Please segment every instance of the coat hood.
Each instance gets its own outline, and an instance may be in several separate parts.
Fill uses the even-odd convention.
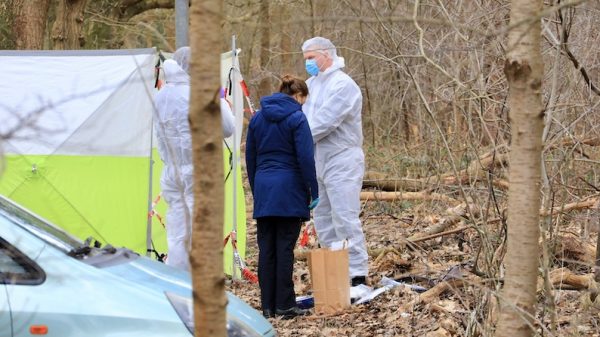
[[[301,111],[302,107],[294,98],[286,94],[280,93],[276,93],[272,95],[261,98],[261,112],[266,119],[271,122],[278,122],[286,118],[293,113],[297,111]]]
[[[165,79],[168,84],[189,84],[190,81],[189,76],[177,63],[176,61],[172,60],[166,60],[163,64],[163,68],[165,75]]]

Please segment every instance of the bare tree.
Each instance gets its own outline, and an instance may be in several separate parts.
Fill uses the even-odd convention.
[[[271,30],[269,24],[268,26],[263,27],[261,32],[260,47],[260,67],[265,70],[268,68],[268,64],[270,60],[270,40],[271,36],[270,31]],[[266,71],[260,82],[259,87],[259,96],[268,95],[271,91],[271,78]],[[260,4],[260,10],[262,22],[270,22],[269,4],[270,0],[262,0]]]
[[[108,0],[112,5],[113,10],[112,13],[114,17],[123,20],[127,20],[146,11],[154,9],[164,8],[168,8],[170,9],[174,8],[174,0]]]
[[[192,52],[191,73],[191,100],[190,119],[193,149],[194,172],[194,192],[195,202],[193,216],[192,249],[190,257],[192,272],[196,336],[226,336],[226,323],[225,316],[226,298],[224,290],[223,246],[222,246],[224,190],[222,181],[223,175],[222,142],[220,111],[218,98],[220,53],[222,9],[222,1],[218,0],[195,1],[191,9],[190,18],[191,25],[190,38]]]
[[[84,11],[88,0],[60,0],[56,9],[56,19],[53,24],[52,31],[53,48],[62,50],[67,49],[79,49],[85,45],[85,38],[82,31],[84,21]]]
[[[96,0],[88,2],[85,11],[86,15],[85,20],[86,42],[94,48],[108,48],[115,49],[140,47],[135,44],[143,41],[142,47],[154,46],[164,50],[173,50],[175,45],[174,34],[174,0]]]
[[[50,2],[50,0],[12,0],[12,11],[13,19],[12,26],[16,49],[29,49],[38,50],[43,48],[44,36]]]
[[[512,337],[520,337],[533,336],[535,330],[533,326],[535,310],[539,255],[539,223],[542,140],[544,110],[541,97],[542,88],[543,64],[540,48],[542,0],[513,0],[510,17],[511,30],[508,36],[508,47],[504,71],[508,81],[509,93],[510,118],[512,130],[512,139],[510,157],[510,182],[508,202],[508,239],[505,263],[507,267],[504,287],[501,297],[501,308],[497,336]]]

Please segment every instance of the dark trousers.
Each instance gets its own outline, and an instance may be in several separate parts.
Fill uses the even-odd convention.
[[[294,249],[295,245],[300,233],[301,223],[300,218],[282,217],[263,217],[257,219],[257,238],[259,251],[258,275],[261,292],[261,302],[263,310],[270,310],[274,312],[275,309],[284,310],[292,308],[296,305],[293,279]]]

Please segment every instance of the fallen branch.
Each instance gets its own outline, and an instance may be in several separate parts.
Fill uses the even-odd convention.
[[[571,147],[572,150],[578,153],[582,156],[589,159],[589,156],[581,145],[586,145],[594,147],[596,146],[600,146],[600,137],[593,137],[587,138],[580,140],[576,137],[573,139],[566,139],[562,141],[558,144],[552,144],[548,146],[544,151],[548,150],[552,150],[559,149],[566,147]]]
[[[373,262],[374,270],[381,271],[399,268],[402,269],[408,269],[412,266],[412,262],[402,258],[398,250],[391,248],[386,248],[375,258]]]
[[[457,172],[448,172],[443,174],[417,179],[392,179],[388,178],[383,174],[378,172],[370,171],[366,173],[363,183],[363,187],[375,187],[385,191],[407,191],[418,192],[432,186],[441,185],[449,186],[468,183],[470,181],[487,181],[488,177],[487,171],[499,166],[508,166],[508,153],[499,152],[496,150],[485,154],[470,163],[468,167]],[[502,189],[506,189],[509,185],[505,180],[495,179],[492,182],[495,187]]]
[[[416,192],[421,191],[436,182],[425,179],[398,179],[388,178],[382,173],[371,171],[365,173],[365,175],[362,186],[367,188],[372,187],[385,191],[411,191]]]
[[[459,205],[445,210],[448,215],[447,217],[443,218],[437,223],[429,228],[424,232],[418,233],[408,238],[408,242],[416,242],[416,240],[433,235],[444,232],[450,227],[461,221],[467,214],[467,205],[463,203]],[[471,211],[477,213],[478,213],[478,209],[471,204]]]
[[[596,197],[589,197],[585,200],[571,203],[560,206],[554,207],[551,212],[547,210],[540,211],[540,215],[545,216],[552,214],[564,213],[569,212],[574,210],[578,210],[596,207],[600,202],[600,198]]]
[[[556,259],[567,261],[579,261],[589,266],[593,266],[596,258],[596,250],[594,246],[574,236],[570,235],[561,235],[556,238],[555,256]]]
[[[360,192],[360,200],[367,201],[373,200],[374,201],[384,201],[407,200],[412,200],[435,201],[440,201],[452,204],[457,204],[460,202],[455,199],[438,193],[416,192],[386,192],[375,191],[371,192]]]
[[[381,260],[384,256],[391,252],[396,253],[396,255],[400,256],[399,251],[403,250],[404,246],[401,245],[397,247],[391,247],[376,249],[368,249],[368,253],[369,257]],[[295,249],[294,254],[295,260],[301,261],[306,260],[311,249]],[[402,265],[410,266],[411,262],[405,260],[400,258],[397,264]]]
[[[463,175],[460,179],[451,175],[447,175],[440,177],[435,176],[431,177],[418,179],[400,178],[388,178],[383,174],[378,172],[370,171],[367,172],[363,181],[363,188],[377,188],[384,191],[408,191],[415,192],[422,191],[436,185],[453,186],[467,183],[470,179],[468,175]],[[507,191],[509,184],[508,180],[498,179],[492,180],[492,185],[498,189]],[[475,180],[477,181],[487,181],[487,178],[482,175]]]
[[[473,228],[470,226],[465,226],[454,229],[442,232],[422,237],[417,238],[409,241],[412,243],[415,243],[425,241],[439,237],[452,234],[458,233],[470,228]]]
[[[462,279],[452,279],[447,281],[443,281],[439,283],[430,289],[426,291],[421,294],[416,298],[409,302],[403,305],[399,306],[398,310],[404,312],[412,311],[413,307],[420,304],[428,304],[439,298],[439,296],[448,291],[463,287],[467,284],[466,280]]]
[[[579,275],[575,274],[567,268],[560,268],[550,272],[549,277],[551,285],[555,288],[560,289],[565,285],[569,286],[573,289],[580,290],[586,290],[591,289],[595,287],[594,275],[590,273],[591,274]],[[537,292],[540,293],[543,291],[543,281],[540,277],[538,280]]]
[[[467,216],[467,205],[463,203],[446,210],[448,216],[439,220],[436,224],[430,227],[424,232],[418,233],[410,237],[403,243],[396,247],[380,249],[369,249],[368,253],[370,257],[375,258],[387,249],[394,249],[401,251],[406,244],[416,243],[460,232],[470,228],[470,226],[465,226],[450,230],[448,228],[458,223]],[[576,239],[567,236],[563,236],[557,242],[558,246],[556,251],[561,254],[558,258],[584,262],[592,267],[596,262],[596,258],[595,249],[591,245],[582,243],[578,241],[571,242]],[[552,211],[552,215],[582,209],[596,207],[600,201],[600,198],[596,197],[581,201],[568,204],[561,207],[554,207]],[[294,250],[296,260],[306,260],[307,255],[309,250]],[[501,218],[487,220],[487,224],[501,222]],[[471,204],[471,211],[475,215],[479,214],[479,210]],[[551,212],[540,211],[540,215],[545,216]],[[598,267],[598,273],[600,276],[600,267]]]

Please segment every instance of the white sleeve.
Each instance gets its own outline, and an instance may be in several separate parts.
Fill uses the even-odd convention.
[[[220,98],[220,103],[221,115],[222,121],[223,137],[225,138],[230,137],[234,133],[235,127],[235,118],[231,109],[228,102],[224,98]]]

